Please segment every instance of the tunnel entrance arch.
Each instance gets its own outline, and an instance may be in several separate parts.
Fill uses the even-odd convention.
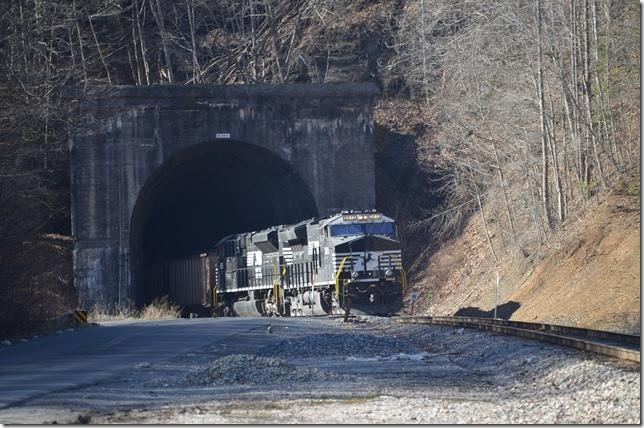
[[[80,93],[71,91],[73,129],[70,136],[71,210],[73,241],[74,282],[83,308],[96,304],[119,305],[144,301],[137,283],[135,265],[144,254],[148,257],[196,249],[225,229],[234,232],[236,227],[259,228],[270,222],[287,223],[301,220],[314,214],[325,215],[348,209],[372,209],[375,205],[375,150],[373,142],[373,109],[378,90],[373,83],[339,83],[335,84],[246,85],[225,86],[185,85],[92,87]],[[219,218],[219,230],[208,230],[210,223],[205,213],[222,213],[221,207],[213,205],[209,198],[237,201],[234,188],[228,185],[211,188],[204,184],[226,171],[232,177],[237,177],[252,199],[264,201],[252,210],[238,211],[233,218]],[[159,230],[178,232],[188,226],[207,231],[203,237],[164,236],[163,242],[140,238],[160,235]],[[186,201],[181,184],[187,182],[195,189],[190,194],[211,195]],[[210,171],[204,158],[222,166]],[[188,219],[176,225],[167,220],[182,216]],[[249,176],[242,175],[241,170],[249,169],[255,172]],[[190,211],[185,209],[186,203],[195,205]]]
[[[316,203],[307,185],[291,165],[271,152],[254,144],[226,140],[199,144],[183,150],[164,162],[149,178],[141,191],[133,212],[130,230],[131,285],[130,298],[138,307],[163,294],[162,287],[146,276],[147,266],[210,251],[218,240],[230,234],[258,230],[275,224],[288,224],[319,215]]]

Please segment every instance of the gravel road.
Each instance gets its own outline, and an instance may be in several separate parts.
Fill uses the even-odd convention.
[[[3,414],[28,422],[89,423],[199,423],[203,424],[236,423],[438,423],[442,424],[461,423],[640,423],[640,366],[523,339],[472,330],[420,325],[401,325],[390,319],[359,317],[358,322],[346,323],[333,319],[267,320],[262,326],[168,361],[140,364],[111,378],[77,391],[57,394]]]

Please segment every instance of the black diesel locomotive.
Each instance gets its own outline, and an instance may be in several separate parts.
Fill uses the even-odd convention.
[[[293,225],[271,227],[261,231],[230,235],[219,241],[210,253],[156,266],[156,275],[173,301],[184,306],[206,305],[217,316],[313,316],[339,314],[349,309],[351,313],[377,315],[391,315],[403,308],[402,289],[406,281],[405,272],[402,266],[400,245],[394,220],[380,213],[373,212],[345,212],[324,218],[309,219]]]

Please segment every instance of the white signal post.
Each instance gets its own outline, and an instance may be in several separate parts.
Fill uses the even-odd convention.
[[[414,303],[418,298],[418,293],[415,291],[414,290],[411,294],[411,315],[413,316]]]

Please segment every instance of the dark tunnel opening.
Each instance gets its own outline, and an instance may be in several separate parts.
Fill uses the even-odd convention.
[[[138,307],[161,296],[160,286],[146,278],[147,267],[153,264],[206,252],[223,237],[230,234],[258,230],[272,225],[292,223],[318,215],[314,199],[306,184],[291,166],[276,155],[260,147],[247,143],[227,140],[193,146],[175,155],[155,171],[146,183],[136,203],[131,223],[131,277],[132,285],[130,297]]]

